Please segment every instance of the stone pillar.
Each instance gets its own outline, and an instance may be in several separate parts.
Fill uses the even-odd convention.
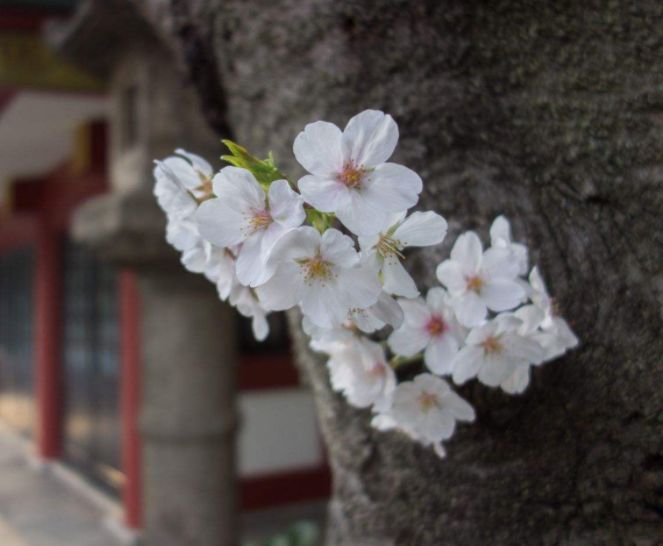
[[[230,546],[236,544],[236,520],[234,446],[233,439],[236,421],[235,402],[235,341],[234,323],[231,309],[219,302],[211,285],[202,278],[184,278],[180,272],[166,273],[154,269],[140,272],[139,283],[142,301],[142,323],[144,367],[143,409],[141,422],[144,444],[146,519],[145,535],[147,544],[157,546]]]
[[[144,545],[149,546],[235,546],[238,542],[235,468],[236,394],[236,347],[235,322],[231,308],[218,299],[214,286],[202,277],[186,272],[164,240],[164,219],[151,194],[137,192],[107,195],[90,201],[78,210],[74,220],[73,233],[76,239],[95,248],[101,257],[135,271],[140,302],[139,345],[142,362],[142,388],[140,420],[143,460]]]

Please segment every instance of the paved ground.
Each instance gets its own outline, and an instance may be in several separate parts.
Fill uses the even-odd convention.
[[[0,429],[0,546],[120,546],[103,524],[104,514],[48,472],[40,471],[29,467],[25,455],[24,448]]]
[[[55,475],[53,468],[39,469],[29,467],[25,446],[0,423],[0,546],[123,546],[107,526],[108,512],[97,506]],[[244,514],[241,519],[245,544],[253,544],[282,531],[295,522],[304,520],[315,523],[322,530],[325,511],[325,502],[316,502],[293,505]]]

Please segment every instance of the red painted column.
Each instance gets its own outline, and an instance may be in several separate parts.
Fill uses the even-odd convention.
[[[57,458],[61,453],[61,408],[63,379],[62,375],[60,338],[61,330],[61,247],[58,235],[44,219],[39,221],[36,242],[35,287],[35,342],[37,421],[36,431],[38,455],[45,459]]]
[[[125,523],[129,528],[136,529],[142,527],[142,500],[141,449],[138,425],[140,402],[141,377],[140,332],[140,306],[136,275],[133,271],[123,270],[120,274],[119,288],[120,292],[121,363],[120,394],[122,437],[122,465],[126,480],[123,491],[123,498],[125,513]]]

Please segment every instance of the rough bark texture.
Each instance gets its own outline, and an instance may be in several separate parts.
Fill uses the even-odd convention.
[[[226,118],[238,141],[263,154],[271,148],[285,168],[295,169],[289,145],[308,121],[323,119],[341,123],[365,107],[381,108],[395,115],[402,135],[396,159],[419,171],[426,183],[420,207],[437,209],[450,221],[451,233],[443,247],[419,254],[415,271],[422,286],[434,285],[434,267],[461,229],[476,228],[483,234],[498,212],[511,217],[516,238],[529,245],[563,311],[582,341],[582,347],[563,359],[535,371],[531,387],[524,396],[510,397],[476,384],[461,390],[478,408],[477,423],[461,427],[449,445],[446,461],[394,433],[384,434],[370,429],[368,412],[353,410],[330,390],[323,362],[309,353],[299,331],[294,332],[301,366],[313,387],[334,473],[328,545],[396,544],[400,545],[559,544],[590,545],[663,544],[663,338],[663,254],[661,216],[663,212],[663,6],[658,2],[530,2],[290,0],[173,0],[169,5],[178,22],[174,26],[167,10],[154,10],[156,22],[167,30],[184,24],[210,47],[198,49],[214,59],[192,57],[186,34],[179,33],[191,72],[217,66]]]

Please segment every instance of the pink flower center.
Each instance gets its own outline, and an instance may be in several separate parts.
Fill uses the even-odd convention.
[[[439,401],[438,397],[434,393],[430,393],[426,391],[422,391],[419,396],[418,400],[420,405],[421,410],[423,413],[427,413],[431,410],[439,407]]]
[[[438,315],[433,315],[426,324],[426,331],[433,337],[437,337],[442,335],[446,331],[448,327],[444,320]]]
[[[379,379],[385,376],[386,375],[386,371],[385,366],[384,364],[380,362],[376,362],[372,368],[370,369],[369,374],[375,379]]]
[[[346,186],[346,187],[355,189],[360,187],[367,170],[357,166],[348,160],[344,165],[341,171],[338,175],[338,180]]]
[[[267,210],[262,210],[258,211],[255,211],[252,218],[250,222],[253,233],[266,229],[272,222],[272,218],[270,214]]]
[[[324,260],[319,254],[310,258],[299,259],[297,262],[303,270],[305,281],[310,283],[315,280],[320,281],[329,281],[334,275],[331,263]]]
[[[484,286],[484,282],[482,278],[478,276],[473,276],[466,279],[466,286],[467,290],[474,291],[475,293],[479,293],[481,289]]]
[[[502,352],[504,347],[498,337],[494,336],[489,336],[480,343],[483,349],[486,354],[496,354]]]

